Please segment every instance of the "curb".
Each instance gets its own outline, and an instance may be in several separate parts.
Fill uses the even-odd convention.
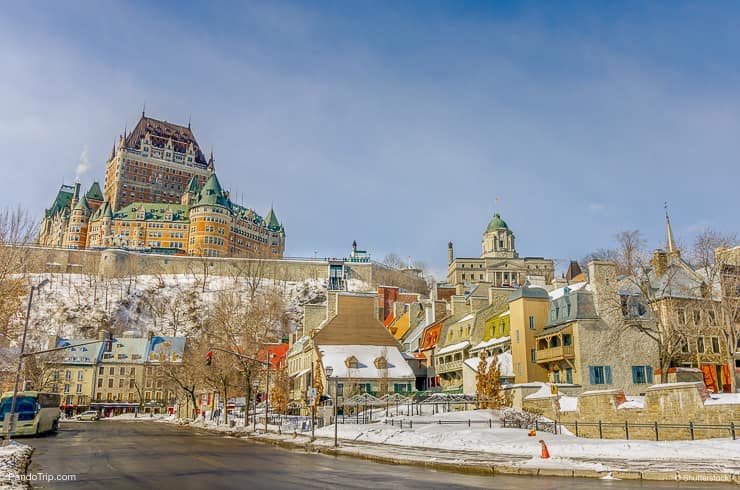
[[[582,469],[524,467],[513,464],[492,464],[478,463],[468,464],[462,463],[458,464],[415,459],[398,458],[346,449],[313,445],[310,440],[293,440],[282,438],[277,434],[273,437],[236,430],[225,431],[204,427],[192,427],[214,433],[247,439],[258,443],[271,445],[292,450],[302,450],[308,453],[318,453],[327,455],[352,457],[380,463],[422,467],[436,470],[485,476],[506,475],[537,476],[573,478],[658,481],[682,481],[698,483],[733,483],[740,486],[740,473],[681,472],[673,470],[665,471],[647,470],[643,471],[615,470],[606,470],[602,471]]]

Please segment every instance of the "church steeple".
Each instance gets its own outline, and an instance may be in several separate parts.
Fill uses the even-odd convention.
[[[673,234],[670,220],[668,210],[667,202],[664,203],[666,226],[666,250],[669,254],[672,253],[679,252],[675,244],[675,240]]]

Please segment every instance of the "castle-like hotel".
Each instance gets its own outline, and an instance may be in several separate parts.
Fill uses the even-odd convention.
[[[132,133],[121,135],[107,160],[104,190],[95,181],[82,196],[79,181],[72,186],[62,185],[51,207],[45,210],[40,229],[39,244],[43,246],[81,249],[120,248],[143,252],[216,257],[250,257],[281,258],[285,247],[285,233],[272,208],[264,218],[254,211],[234,203],[216,176],[212,151],[207,161],[190,128],[147,117],[144,112]]]

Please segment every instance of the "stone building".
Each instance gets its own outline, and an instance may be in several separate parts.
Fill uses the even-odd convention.
[[[657,345],[644,331],[656,328],[644,304],[630,302],[631,308],[612,308],[612,305],[628,304],[627,298],[617,287],[616,263],[603,261],[593,261],[588,264],[588,282],[578,282],[551,292],[549,318],[542,333],[536,336],[536,362],[546,370],[549,382],[581,385],[584,391],[599,389],[620,389],[629,395],[642,394],[653,382],[653,376],[658,364]]]
[[[694,267],[681,257],[681,251],[676,245],[669,217],[666,212],[666,248],[655,250],[641,283],[641,291],[645,295],[658,328],[663,330],[675,342],[667,343],[670,356],[670,368],[698,368],[703,372],[705,386],[712,392],[732,391],[734,364],[729,358],[730,348],[723,323],[725,314],[722,293],[721,277],[716,277],[706,269]]]
[[[478,258],[470,258],[454,257],[453,242],[448,243],[448,283],[463,289],[462,285],[486,282],[495,287],[518,287],[524,285],[528,278],[533,283],[537,283],[543,286],[550,283],[554,276],[554,265],[552,260],[541,257],[520,257],[515,247],[515,237],[505,221],[496,213],[491,220],[483,234],[482,245],[482,255]],[[457,294],[461,294],[460,289]]]
[[[147,117],[143,114],[133,133],[120,137],[107,162],[104,193],[95,181],[86,193],[80,197],[80,183],[75,183],[74,187],[62,186],[50,208],[46,209],[40,226],[39,245],[77,249],[119,248],[143,252],[214,257],[240,257],[281,258],[285,248],[285,233],[272,208],[264,218],[253,210],[233,202],[216,177],[213,155],[206,161],[190,128]]]

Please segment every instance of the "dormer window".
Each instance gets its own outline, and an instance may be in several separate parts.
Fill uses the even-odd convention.
[[[350,369],[355,369],[359,368],[359,363],[358,359],[354,356],[349,356],[345,361],[345,366]]]
[[[378,357],[374,360],[374,364],[377,369],[387,369],[388,367],[388,363],[386,358],[381,356],[379,357]]]

